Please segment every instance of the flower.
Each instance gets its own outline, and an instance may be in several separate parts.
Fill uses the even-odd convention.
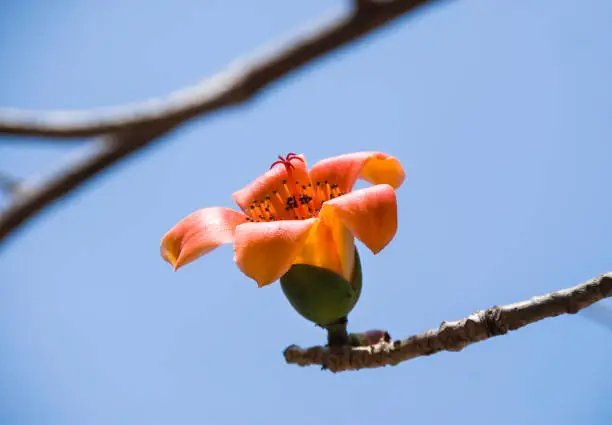
[[[360,152],[320,160],[308,171],[304,155],[289,154],[275,162],[268,171],[231,196],[243,212],[221,207],[204,208],[188,215],[163,236],[161,243],[161,255],[176,270],[225,243],[234,243],[234,261],[243,273],[256,281],[260,288],[281,278],[295,265],[306,265],[333,272],[349,282],[353,280],[359,260],[353,238],[358,238],[376,255],[393,239],[397,229],[397,207],[395,190],[404,182],[405,174],[399,160],[389,155],[378,152]],[[358,178],[373,183],[371,187],[352,191]]]

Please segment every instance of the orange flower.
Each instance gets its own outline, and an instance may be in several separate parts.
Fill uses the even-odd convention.
[[[404,170],[396,158],[379,152],[360,152],[326,159],[318,162],[308,171],[303,155],[290,154],[276,161],[268,171],[244,188],[234,193],[233,198],[243,212],[220,207],[205,208],[190,214],[163,236],[161,243],[161,254],[176,270],[225,243],[234,243],[234,261],[243,273],[256,281],[260,288],[281,278],[295,264],[306,264],[331,270],[350,282],[356,259],[354,237],[358,237],[375,255],[393,239],[397,229],[397,208],[395,192],[405,178]],[[358,178],[371,182],[374,186],[353,191],[353,187]]]

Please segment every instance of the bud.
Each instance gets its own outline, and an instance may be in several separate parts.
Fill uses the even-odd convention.
[[[353,333],[349,334],[350,345],[355,346],[369,346],[378,344],[382,342],[390,342],[391,338],[388,332],[383,330],[370,330],[365,332],[357,333]]]
[[[286,297],[295,310],[303,317],[323,327],[347,316],[356,304],[360,296],[362,285],[362,274],[360,260],[356,246],[355,248],[355,262],[352,277],[350,282],[335,272],[328,269],[307,264],[294,264],[287,273],[280,278],[281,287]]]

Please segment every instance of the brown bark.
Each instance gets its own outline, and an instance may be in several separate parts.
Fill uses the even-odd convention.
[[[529,300],[502,306],[494,306],[483,311],[478,311],[461,320],[442,323],[439,328],[429,330],[402,340],[383,342],[371,347],[350,347],[330,348],[319,346],[304,349],[294,345],[288,347],[284,353],[286,362],[302,366],[319,365],[334,372],[372,368],[394,365],[421,356],[431,355],[441,351],[459,351],[469,345],[521,328],[537,321],[563,314],[574,314],[598,301],[612,296],[612,273],[607,273],[574,287],[535,297]]]

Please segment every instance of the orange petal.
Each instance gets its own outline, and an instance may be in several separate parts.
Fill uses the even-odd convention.
[[[356,237],[360,240],[375,254],[382,250],[393,238],[397,230],[397,205],[395,191],[390,185],[382,184],[355,191],[331,200],[324,203],[319,217],[325,222],[334,216],[340,219]]]
[[[193,261],[223,244],[233,242],[235,229],[238,225],[246,222],[246,216],[239,212],[227,208],[213,207],[199,210],[189,215],[182,220],[163,236],[160,249],[162,257],[173,266],[175,271],[181,267]]]
[[[284,220],[273,222],[266,222],[246,223],[237,227],[236,232],[234,261],[243,273],[257,282],[259,287],[267,285],[278,279],[287,272],[302,249],[316,220],[315,218],[306,220]]]
[[[325,159],[318,162],[314,165],[310,171],[310,178],[313,184],[326,181],[330,184],[337,184],[341,192],[349,192],[353,187],[358,178],[365,180],[373,184],[386,184],[390,185],[394,188],[398,188],[403,182],[405,178],[405,173],[398,159],[392,156],[379,152],[359,152]]]
[[[311,230],[307,239],[301,251],[294,261],[293,264],[306,264],[327,269],[333,271],[342,276],[349,281],[351,280],[353,271],[355,258],[354,249],[354,237],[352,234],[341,221],[334,217],[330,216],[330,220],[326,222],[318,220]]]
[[[276,219],[294,219],[293,211],[285,209],[288,196],[294,196],[297,188],[299,192],[302,185],[307,186],[310,182],[307,169],[306,162],[303,155],[298,155],[302,160],[295,159],[291,160],[292,167],[290,176],[284,165],[278,164],[259,177],[242,189],[235,192],[232,196],[235,201],[245,213],[249,214],[253,205],[257,210],[261,207],[267,207],[272,210]],[[257,220],[257,216],[251,217]]]

